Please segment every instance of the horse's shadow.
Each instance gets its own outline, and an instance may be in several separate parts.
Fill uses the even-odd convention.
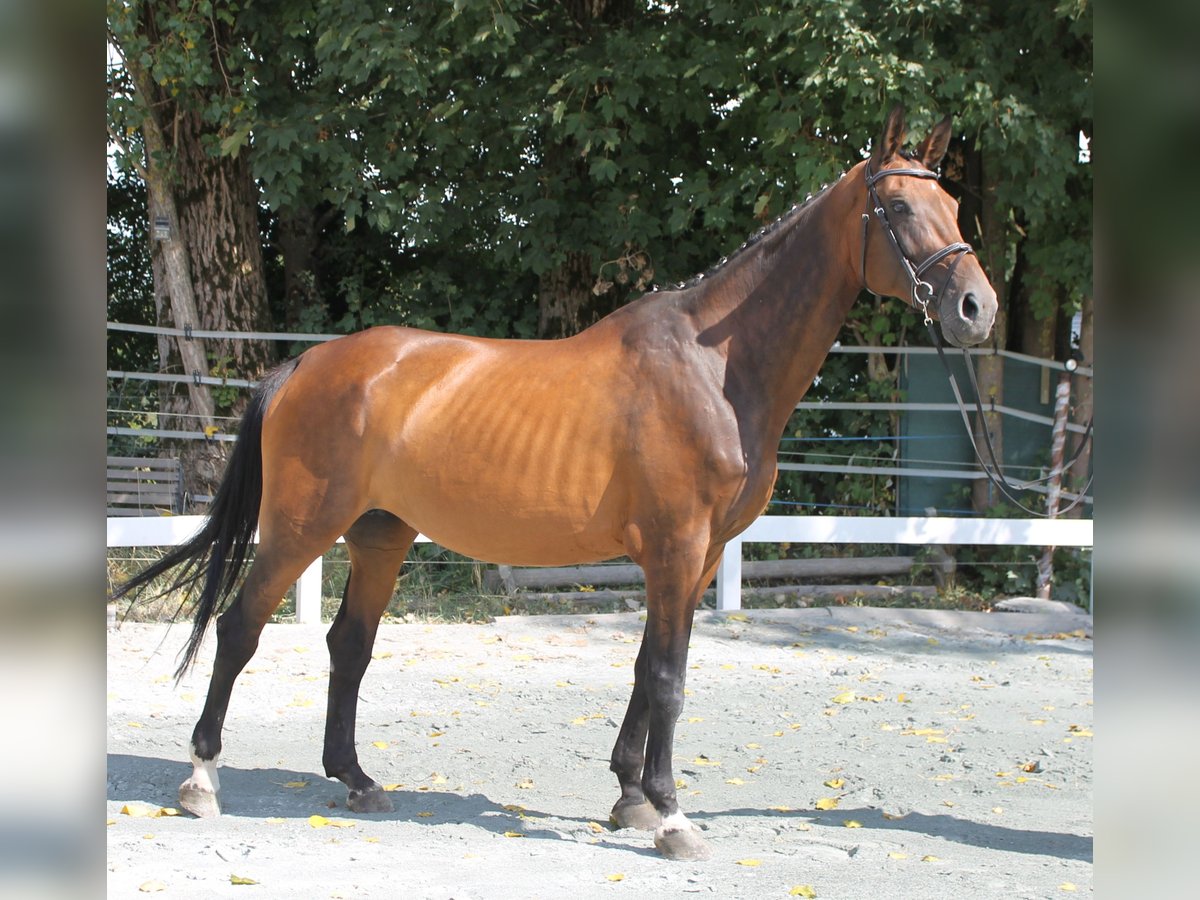
[[[859,822],[864,830],[911,832],[944,839],[951,842],[1001,851],[1050,856],[1063,859],[1093,862],[1093,837],[1069,833],[1025,830],[948,815],[911,812],[896,818],[886,817],[878,808],[863,807],[855,809],[839,809],[835,811],[799,810],[788,814],[766,813],[761,809],[747,808],[689,812],[688,817],[694,821],[719,820],[726,817],[776,815],[783,817],[799,815],[814,825],[836,829],[840,835],[845,836],[845,821],[852,820]]]
[[[222,764],[219,771],[223,817],[305,819],[313,815],[364,822],[404,821],[428,825],[468,824],[498,835],[518,833],[525,838],[549,840],[576,840],[573,835],[594,820],[514,804],[502,805],[479,793],[463,794],[445,791],[396,789],[387,793],[395,808],[391,813],[360,814],[345,809],[345,789],[340,783],[315,773],[275,768],[242,768]],[[139,802],[165,807],[178,807],[178,785],[193,773],[190,764],[163,758],[110,753],[107,758],[107,800],[118,803]],[[651,847],[643,848],[606,840],[607,830],[597,835],[588,830],[588,837],[616,848],[654,857],[658,853]]]
[[[519,833],[526,838],[549,840],[576,840],[569,832],[585,828],[591,820],[537,809],[497,803],[483,794],[399,789],[388,793],[395,807],[391,813],[359,814],[344,809],[345,789],[341,784],[314,773],[274,768],[246,769],[223,765],[220,770],[223,815],[247,818],[272,817],[306,819],[314,814],[359,821],[404,821],[430,825],[469,824],[497,835]],[[866,807],[828,812],[809,810],[779,813],[753,808],[740,808],[688,811],[688,817],[705,829],[708,823],[739,816],[798,818],[845,834],[844,820],[855,819],[866,829],[915,832],[953,842],[992,849],[1091,862],[1093,858],[1093,837],[1067,833],[1023,830],[946,815],[911,812],[900,818],[886,818],[879,809]],[[176,806],[178,785],[192,773],[190,764],[156,757],[109,754],[107,760],[107,800],[114,802],[138,801],[167,807]],[[612,832],[588,835],[613,848],[656,857],[655,849],[612,840]]]

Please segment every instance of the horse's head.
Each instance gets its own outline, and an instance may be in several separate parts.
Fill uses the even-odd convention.
[[[947,150],[951,131],[949,117],[935,126],[913,154],[902,153],[905,131],[903,108],[896,106],[889,115],[880,138],[864,168],[866,205],[862,220],[861,276],[869,291],[904,298],[928,318],[939,319],[943,335],[950,344],[961,347],[976,345],[989,336],[997,310],[997,297],[970,246],[964,243],[957,223],[958,203],[939,186],[936,170]]]

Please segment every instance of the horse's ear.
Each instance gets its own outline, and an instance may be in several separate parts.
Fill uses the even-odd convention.
[[[928,135],[917,148],[917,157],[923,165],[932,170],[936,169],[946,154],[951,135],[951,118],[947,116],[934,126]]]
[[[904,106],[898,103],[892,109],[888,115],[878,142],[871,154],[872,168],[877,170],[881,165],[896,155],[902,146],[906,135],[906,129],[904,121]]]

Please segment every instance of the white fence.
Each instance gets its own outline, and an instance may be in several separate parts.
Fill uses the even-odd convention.
[[[732,610],[741,608],[742,544],[755,542],[904,544],[909,545],[955,545],[1093,547],[1093,522],[1089,519],[1013,519],[926,517],[883,518],[836,516],[762,516],[740,535],[729,542],[716,578],[717,609]],[[107,547],[174,546],[184,543],[200,529],[203,516],[132,517],[107,518]],[[323,560],[319,557],[303,574],[296,584],[296,620],[301,623],[321,622],[321,587]],[[423,534],[416,541],[429,542]]]

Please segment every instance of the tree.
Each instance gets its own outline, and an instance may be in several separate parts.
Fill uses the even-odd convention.
[[[109,71],[109,133],[119,165],[140,175],[148,194],[148,215],[158,233],[151,252],[158,323],[196,329],[262,331],[270,328],[257,217],[257,196],[246,158],[223,134],[223,122],[240,103],[243,50],[234,32],[236,4],[202,1],[192,4],[111,0],[108,7],[108,44],[121,63]],[[257,341],[205,341],[186,339],[160,342],[160,367],[193,376],[231,370],[254,377],[273,361],[269,346]],[[168,393],[163,410],[185,421],[190,428],[216,429],[217,414],[237,411],[219,408],[210,392],[198,383],[188,383],[187,403]],[[183,454],[190,490],[210,493],[219,479],[223,463],[218,444],[190,442]]]

